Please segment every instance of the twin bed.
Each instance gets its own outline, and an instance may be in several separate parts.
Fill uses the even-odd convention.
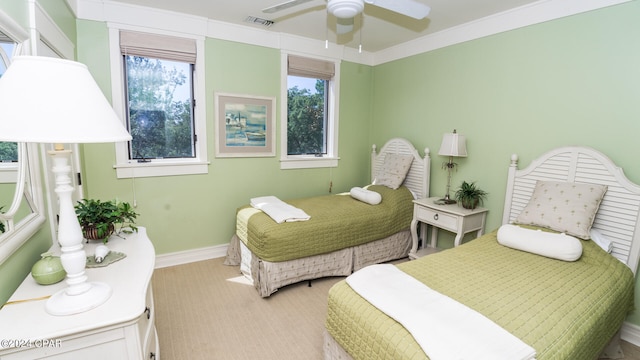
[[[411,169],[398,190],[373,185],[370,190],[381,194],[383,201],[378,205],[364,204],[346,194],[286,201],[310,213],[311,219],[306,222],[277,224],[262,213],[246,207],[238,210],[237,231],[229,247],[227,264],[240,264],[243,272],[252,279],[259,294],[264,297],[291,283],[327,276],[349,276],[335,285],[329,292],[324,344],[325,359],[555,359],[596,359],[606,346],[613,344],[625,318],[634,305],[634,289],[640,249],[640,186],[631,183],[611,160],[596,150],[583,147],[562,147],[546,153],[522,170],[517,170],[517,156],[512,157],[509,168],[502,227],[461,246],[397,265],[372,265],[407,256],[412,243],[409,228],[414,198],[428,197],[430,159],[428,149],[423,159],[406,139],[392,139],[377,153],[374,145],[372,156],[372,180],[388,169],[385,159],[399,154],[412,155]],[[272,230],[290,228],[291,241],[281,243]],[[389,221],[371,234],[365,229],[385,219]],[[330,216],[349,220],[339,225],[328,225]],[[362,215],[379,210],[382,215],[370,219]],[[354,206],[355,210],[345,213],[338,209]],[[321,208],[329,209],[333,216],[326,215]],[[336,231],[324,231],[335,226]]]
[[[499,229],[458,247],[398,265],[374,265],[355,273],[332,287],[329,293],[324,347],[325,359],[539,359],[596,359],[619,330],[629,311],[633,309],[634,277],[638,265],[639,239],[640,187],[630,182],[611,160],[593,149],[580,147],[565,147],[548,152],[522,170],[517,170],[517,157],[513,156],[509,170],[503,219],[504,225]],[[445,313],[444,309],[461,305],[473,314],[500,328],[495,332],[473,327],[468,321]],[[448,301],[436,303],[425,300],[431,290]],[[493,343],[503,344],[497,333],[507,330],[506,345],[491,349]],[[393,309],[382,299],[374,297],[376,292],[388,297],[387,301],[400,307]],[[415,285],[415,292],[402,292],[410,286],[394,286],[399,282]],[[506,231],[515,229],[517,237]],[[442,315],[444,323],[435,322]]]
[[[285,285],[330,276],[345,276],[368,265],[406,257],[412,246],[410,227],[413,211],[413,199],[428,197],[430,165],[429,152],[426,148],[424,158],[406,139],[396,138],[389,141],[378,151],[373,145],[371,162],[372,184],[367,190],[381,199],[380,203],[372,204],[355,199],[349,193],[290,200],[285,202],[310,215],[310,220],[278,223],[263,212],[247,205],[237,210],[236,231],[229,244],[225,265],[239,265],[243,274],[251,279],[260,296],[267,297]],[[408,169],[405,175],[401,169]]]

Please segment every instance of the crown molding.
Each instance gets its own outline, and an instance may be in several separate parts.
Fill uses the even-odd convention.
[[[320,57],[345,60],[372,66],[373,54],[366,52],[361,53],[354,49],[339,45],[283,33],[266,31],[262,29],[217,21],[202,17],[146,7],[131,5],[108,0],[66,0],[74,3],[72,7],[78,18],[82,19],[106,22],[124,27],[133,26],[137,28],[147,28],[165,32],[167,31],[231,41],[288,51],[292,51]]]
[[[343,60],[373,66],[397,60],[418,54],[504,32],[597,9],[628,2],[634,0],[543,0],[486,17],[410,41],[373,53],[362,51],[333,43],[281,33],[266,31],[262,29],[217,21],[201,17],[147,7],[130,5],[108,0],[66,0],[78,18],[153,29],[201,36],[237,42],[318,56]]]
[[[610,6],[628,2],[633,0],[544,0],[499,13],[454,27],[388,48],[374,53],[373,66],[461,43],[508,31],[565,17]]]

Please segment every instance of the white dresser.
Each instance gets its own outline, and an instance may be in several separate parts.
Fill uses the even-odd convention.
[[[154,309],[151,279],[155,262],[155,252],[152,244],[147,236],[145,228],[140,227],[138,233],[126,235],[126,240],[112,235],[107,245],[111,250],[126,254],[125,258],[105,267],[86,269],[89,281],[99,281],[110,285],[113,291],[111,297],[103,304],[94,309],[79,314],[64,316],[53,316],[45,312],[45,300],[21,301],[49,296],[66,287],[65,281],[53,285],[43,286],[37,284],[29,274],[0,312],[0,360],[45,358],[52,359],[159,359],[159,347],[154,321]],[[93,242],[85,245],[85,250],[88,256],[94,254],[94,248],[102,242]],[[52,249],[59,256],[59,251],[55,245]]]

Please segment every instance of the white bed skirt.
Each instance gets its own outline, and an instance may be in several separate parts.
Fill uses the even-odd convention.
[[[328,332],[325,328],[323,334],[323,350],[324,360],[354,360],[337,342]]]
[[[412,244],[411,235],[409,229],[380,240],[324,254],[298,259],[280,262],[272,262],[261,260],[250,251],[239,239],[235,233],[230,242],[225,263],[227,265],[241,265],[241,272],[251,279],[260,296],[267,297],[276,291],[281,287],[302,281],[332,276],[348,276],[352,272],[369,265],[407,257]]]

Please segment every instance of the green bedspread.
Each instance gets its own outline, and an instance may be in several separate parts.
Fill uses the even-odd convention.
[[[495,231],[459,247],[398,265],[400,269],[422,281],[430,287],[458,301],[483,314],[534,348],[537,353],[536,360],[559,359],[595,359],[618,329],[633,306],[634,276],[628,267],[602,250],[593,241],[583,241],[583,255],[577,262],[564,262],[504,247],[497,243]],[[426,359],[426,355],[408,332],[398,323],[382,313],[353,291],[344,280],[330,289],[326,328],[341,346],[356,359]]]
[[[409,228],[413,210],[413,197],[410,191],[403,186],[396,190],[381,186],[372,185],[368,189],[380,193],[383,201],[377,205],[371,205],[354,199],[348,195],[329,195],[284,201],[305,211],[312,218],[308,221],[294,222],[278,224],[262,212],[257,212],[249,218],[246,240],[239,234],[240,238],[252,252],[263,260],[274,262],[286,261],[330,252],[362,244],[383,238]]]

